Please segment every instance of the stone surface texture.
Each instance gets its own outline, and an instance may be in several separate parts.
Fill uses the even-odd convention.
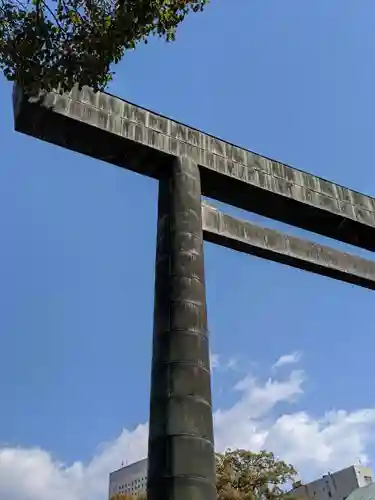
[[[16,129],[54,143],[157,178],[162,175],[166,156],[172,156],[190,159],[199,165],[201,170],[202,194],[227,203],[371,250],[375,250],[375,202],[373,198],[259,155],[105,93],[94,93],[90,88],[74,89],[68,94],[49,93],[37,99],[24,96],[20,87],[14,87],[14,109]]]
[[[202,206],[202,221],[205,240],[236,250],[318,274],[371,289],[375,289],[375,262],[322,245],[293,236],[288,235],[275,230],[264,228],[249,222],[226,214],[203,201]]]
[[[150,409],[150,422],[148,464],[148,500],[216,500],[210,369],[204,270],[200,177],[197,165],[189,159],[174,159],[166,169],[159,183],[158,218],[155,281],[155,300]]]

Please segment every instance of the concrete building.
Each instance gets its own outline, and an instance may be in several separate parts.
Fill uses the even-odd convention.
[[[370,468],[360,465],[354,465],[336,472],[325,475],[321,478],[307,484],[302,484],[302,481],[295,483],[292,491],[300,500],[346,500],[351,493],[358,488],[364,487],[373,482],[373,474]]]
[[[375,500],[375,483],[373,483],[368,485],[357,489],[349,495],[347,500]]]
[[[147,483],[147,458],[123,467],[111,473],[109,477],[109,499],[115,494],[118,493],[128,494],[127,495],[135,497],[142,493],[146,493]]]

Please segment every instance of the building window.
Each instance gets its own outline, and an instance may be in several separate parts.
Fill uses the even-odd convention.
[[[329,490],[328,495],[331,499],[332,495],[331,490],[330,492]]]
[[[364,479],[366,483],[372,483],[372,477],[370,476],[364,476]]]

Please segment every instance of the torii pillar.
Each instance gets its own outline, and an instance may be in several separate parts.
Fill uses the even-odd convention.
[[[216,500],[214,447],[209,353],[204,266],[200,175],[198,165],[189,159],[177,158],[166,165],[165,173],[159,181],[157,240],[155,282],[155,298],[150,412],[149,452],[148,457],[148,500]]]

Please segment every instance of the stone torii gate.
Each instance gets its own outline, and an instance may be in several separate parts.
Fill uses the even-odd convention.
[[[203,239],[240,251],[375,290],[375,262],[254,225],[227,215],[201,200],[202,195],[369,250],[375,251],[375,199],[261,156],[105,93],[95,93],[88,88],[77,89],[61,95],[57,92],[41,93],[38,98],[26,96],[21,87],[15,86],[13,96],[15,127],[18,131],[159,180],[153,347],[151,381],[148,471],[148,500],[215,500],[216,494],[208,331],[207,323],[203,250]]]

